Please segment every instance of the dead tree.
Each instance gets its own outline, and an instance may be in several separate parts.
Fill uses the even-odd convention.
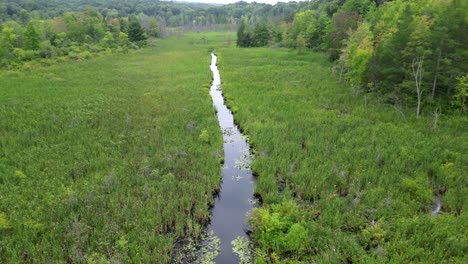
[[[435,129],[437,128],[437,124],[440,113],[440,109],[438,108],[437,108],[433,111],[434,117],[433,127],[431,128]]]
[[[434,99],[435,95],[436,88],[438,76],[439,67],[441,58],[441,49],[439,49],[439,51],[437,59],[436,68],[435,70],[433,83],[432,90],[432,99]]]
[[[421,58],[413,59],[412,66],[412,70],[415,81],[417,97],[417,110],[416,112],[417,114],[418,119],[420,115],[421,102],[422,94],[421,83],[423,75],[423,65],[424,57],[419,57]]]

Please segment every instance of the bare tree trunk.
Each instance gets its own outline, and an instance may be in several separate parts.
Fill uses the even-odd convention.
[[[437,128],[437,124],[440,113],[439,107],[438,109],[437,107],[435,111],[434,109],[433,115],[434,113],[434,118],[433,129],[436,129]]]
[[[401,109],[401,107],[396,107],[398,106],[393,105],[393,108],[398,112],[399,112],[403,119],[406,120],[406,117],[404,113]]]
[[[432,91],[432,98],[433,100],[435,96],[435,92],[437,83],[438,72],[441,58],[441,51],[439,48],[439,52],[437,60],[435,72],[434,77]]]
[[[413,59],[412,68],[413,73],[415,80],[416,89],[417,97],[417,116],[419,119],[420,113],[421,101],[422,95],[421,84],[423,73],[423,65],[424,57],[421,57],[417,59]]]

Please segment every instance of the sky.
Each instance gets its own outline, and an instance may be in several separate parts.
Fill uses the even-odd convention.
[[[175,0],[178,1],[190,2],[209,3],[227,4],[232,3],[238,2],[241,0]],[[288,2],[291,0],[256,0],[255,2],[260,3],[265,3],[274,4],[278,2]],[[253,0],[243,0],[246,2],[254,2]],[[303,0],[294,0],[297,1],[305,1]]]

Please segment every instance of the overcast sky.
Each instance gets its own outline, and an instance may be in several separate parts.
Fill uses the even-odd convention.
[[[241,0],[175,0],[178,1],[192,2],[207,3],[215,3],[226,4],[238,2]],[[258,0],[254,2],[261,3],[265,3],[274,4],[278,2],[288,2],[291,0]],[[243,0],[246,2],[253,2],[255,1],[249,0]],[[298,1],[305,1],[303,0],[295,0]]]

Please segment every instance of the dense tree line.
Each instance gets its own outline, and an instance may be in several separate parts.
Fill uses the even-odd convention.
[[[126,51],[130,47],[136,47],[144,44],[143,40],[148,36],[156,37],[166,35],[169,27],[183,27],[184,29],[195,30],[217,26],[224,26],[219,28],[235,28],[242,20],[247,25],[252,25],[252,33],[247,33],[244,46],[262,46],[267,45],[273,33],[268,29],[281,21],[289,21],[294,17],[294,13],[307,7],[307,2],[279,3],[275,5],[242,2],[226,5],[218,5],[194,3],[183,3],[148,0],[130,0],[126,1],[110,0],[75,0],[71,1],[59,0],[14,0],[0,1],[0,64],[4,66],[14,66],[38,58],[52,58],[68,56],[73,58],[87,57],[96,52],[107,49],[114,49]]]
[[[467,28],[466,13],[468,6],[466,1],[430,1],[426,0],[412,1],[403,1],[399,0],[387,3],[370,12],[360,12],[354,8],[337,13],[331,22],[336,31],[345,31],[339,27],[338,15],[345,16],[353,13],[356,17],[353,23],[355,28],[348,32],[341,45],[333,42],[333,38],[329,38],[328,42],[341,50],[329,54],[339,57],[338,62],[341,74],[356,90],[366,92],[377,92],[385,95],[387,100],[396,105],[401,106],[407,104],[416,105],[416,115],[420,115],[422,111],[443,107],[446,102],[458,104],[456,97],[460,95],[457,78],[463,77],[468,71],[467,57],[468,38],[464,32]],[[364,10],[370,10],[375,7],[370,5]]]
[[[269,42],[270,37],[271,39],[271,33],[265,23],[258,23],[251,29],[249,29],[248,25],[245,19],[243,19],[240,24],[239,28],[237,32],[237,45],[241,47],[259,47],[266,46]]]
[[[159,23],[172,27],[185,26],[189,25],[196,26],[200,26],[226,24],[238,24],[242,17],[246,17],[251,21],[278,21],[286,19],[291,19],[296,11],[307,6],[307,2],[301,2],[279,3],[275,5],[260,3],[249,3],[241,1],[235,4],[223,5],[218,5],[198,3],[185,3],[151,0],[129,0],[125,1],[117,0],[75,0],[71,1],[61,0],[4,0],[0,5],[0,21],[13,20],[26,20],[29,15],[37,19],[46,19],[60,16],[69,11],[83,11],[90,7],[94,8],[105,17],[126,17],[131,15],[156,17]]]
[[[94,53],[106,50],[125,52],[130,48],[137,48],[144,45],[148,35],[158,37],[158,24],[155,18],[147,17],[142,20],[134,16],[114,18],[104,17],[94,9],[90,8],[84,11],[76,12],[66,12],[61,16],[50,19],[34,19],[30,18],[18,21],[10,20],[0,25],[0,66],[16,66],[38,58],[49,59],[64,57],[75,59],[90,57]]]
[[[309,3],[308,9],[296,13],[291,21],[286,20],[269,26],[269,42],[277,42],[283,46],[297,48],[302,51],[304,47],[316,50],[327,52],[331,60],[336,61],[334,71],[339,77],[340,81],[345,81],[349,83],[354,94],[370,93],[380,100],[394,105],[400,109],[416,107],[416,115],[434,112],[454,107],[466,112],[468,59],[468,37],[464,32],[468,26],[466,15],[468,8],[468,2],[460,0],[419,0],[415,1],[399,0],[392,1],[378,0],[317,0]],[[237,42],[239,46],[258,46],[253,24],[247,25],[241,24],[238,35],[245,36],[248,41]]]

